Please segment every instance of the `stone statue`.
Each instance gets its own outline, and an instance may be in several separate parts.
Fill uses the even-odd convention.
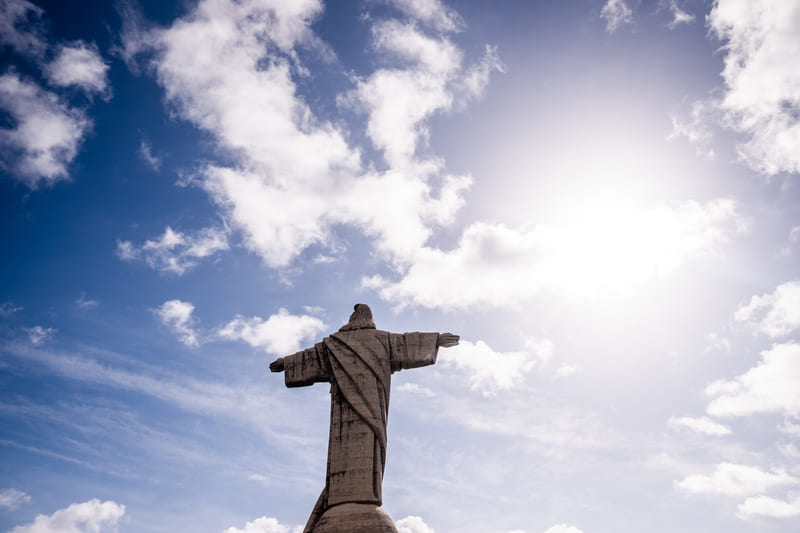
[[[390,392],[390,376],[395,371],[435,364],[439,347],[451,347],[458,344],[459,336],[448,333],[414,333],[396,334],[375,329],[370,307],[357,303],[347,325],[312,347],[278,359],[269,365],[272,372],[284,372],[286,387],[307,386],[317,382],[331,382],[331,412],[326,483],[306,525],[303,533],[397,531],[386,513],[378,508],[382,503],[382,481],[386,458],[388,409]]]

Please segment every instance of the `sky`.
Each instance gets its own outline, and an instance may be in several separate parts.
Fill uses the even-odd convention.
[[[355,303],[369,303],[380,330],[452,332],[461,336],[460,346],[440,350],[436,365],[393,375],[383,507],[403,533],[787,532],[800,527],[800,0],[576,0],[566,1],[318,0],[0,1],[0,530],[15,533],[159,532],[295,533],[301,530],[324,483],[330,400],[327,385],[288,390],[268,362],[316,343],[345,323]]]

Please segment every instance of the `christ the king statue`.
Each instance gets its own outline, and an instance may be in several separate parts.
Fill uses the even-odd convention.
[[[303,533],[319,533],[323,531],[396,531],[390,519],[378,508],[382,503],[382,480],[385,466],[387,439],[387,422],[391,374],[396,371],[435,364],[439,347],[451,347],[458,344],[459,336],[448,333],[413,333],[397,334],[375,329],[370,308],[364,304],[357,304],[347,324],[312,347],[278,359],[269,365],[272,372],[284,372],[286,387],[307,386],[317,382],[330,382],[331,412],[326,483],[306,525]],[[382,515],[389,524],[385,528],[372,525],[372,518],[361,516],[366,507]],[[364,523],[362,529],[356,522]]]

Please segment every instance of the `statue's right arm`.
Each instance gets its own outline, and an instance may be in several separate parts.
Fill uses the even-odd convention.
[[[285,364],[283,356],[270,363],[269,367],[272,372],[280,372],[284,371]]]

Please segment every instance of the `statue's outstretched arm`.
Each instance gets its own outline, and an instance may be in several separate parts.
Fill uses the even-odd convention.
[[[269,367],[272,372],[280,372],[284,371],[284,367],[285,365],[283,356],[270,363]]]
[[[450,333],[440,333],[437,342],[437,346],[445,348],[452,347],[458,345],[460,337],[457,335]]]

